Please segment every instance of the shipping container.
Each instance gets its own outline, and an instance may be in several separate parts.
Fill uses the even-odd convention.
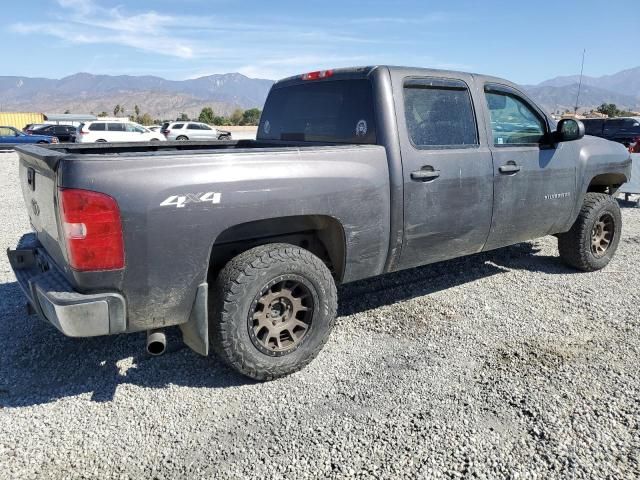
[[[44,123],[45,117],[43,113],[21,112],[0,112],[0,126],[11,126],[21,130],[28,124],[39,124]]]

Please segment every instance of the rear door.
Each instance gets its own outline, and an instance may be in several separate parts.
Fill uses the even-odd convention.
[[[406,76],[396,71],[393,79],[404,176],[404,237],[399,268],[408,268],[481,251],[489,234],[493,197],[493,173],[491,153],[486,142],[486,136],[478,127],[476,115],[477,108],[471,94],[472,78],[468,76],[446,78]]]
[[[558,232],[558,228],[565,225],[571,215],[575,201],[576,165],[577,152],[575,144],[568,143],[549,146],[550,124],[543,112],[519,91],[507,85],[487,83],[484,88],[486,121],[494,165],[494,207],[491,231],[485,250],[509,245]]]

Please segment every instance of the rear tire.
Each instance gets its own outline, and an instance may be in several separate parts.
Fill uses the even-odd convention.
[[[214,352],[231,367],[246,376],[261,381],[272,380],[295,372],[305,367],[315,358],[326,342],[334,325],[337,306],[337,295],[334,281],[328,268],[320,259],[308,251],[289,244],[271,244],[254,248],[239,255],[230,261],[218,275],[211,294],[210,317],[210,344]]]
[[[613,197],[607,194],[588,192],[585,197],[583,205],[577,219],[569,231],[558,235],[558,245],[560,257],[564,263],[582,271],[595,271],[604,268],[612,259],[617,249],[621,235],[622,219],[618,203]]]
[[[181,141],[187,141],[188,139],[189,138],[183,135],[176,137],[176,140]]]

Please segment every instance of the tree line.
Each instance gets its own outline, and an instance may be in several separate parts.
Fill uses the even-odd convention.
[[[134,105],[134,110],[127,116],[130,120],[143,125],[160,125],[168,121],[197,121],[211,125],[222,126],[257,126],[261,115],[261,109],[255,108],[244,110],[239,108],[234,110],[229,116],[216,115],[212,107],[204,107],[197,118],[191,118],[186,113],[182,113],[175,119],[154,119],[149,113],[141,113],[141,109],[138,105]],[[124,105],[118,104],[113,108],[113,117],[126,116],[126,109]],[[97,114],[98,117],[105,117],[109,116],[109,112],[103,111]]]
[[[622,110],[618,108],[616,104],[610,103],[602,103],[595,111],[601,114],[606,115],[610,118],[615,117],[627,117],[636,115],[635,113],[627,110]]]

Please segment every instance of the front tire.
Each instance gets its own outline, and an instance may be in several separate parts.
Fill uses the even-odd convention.
[[[320,259],[307,250],[288,244],[271,244],[254,248],[239,255],[230,261],[218,275],[211,294],[210,317],[210,344],[214,352],[231,367],[246,376],[261,381],[271,380],[294,373],[309,364],[317,355],[327,341],[334,324],[337,306],[337,295],[334,281],[328,268]]]
[[[582,271],[595,271],[606,267],[615,254],[620,240],[622,221],[619,205],[613,197],[607,194],[590,192],[586,194],[582,208],[573,226],[568,232],[558,235],[558,245],[560,257],[564,263]]]

